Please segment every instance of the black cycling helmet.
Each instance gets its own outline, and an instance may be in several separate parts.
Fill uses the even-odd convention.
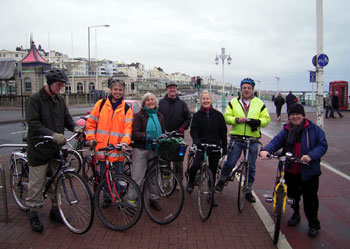
[[[108,80],[108,86],[110,89],[112,85],[115,84],[120,84],[118,85],[122,86],[123,89],[125,89],[125,82],[123,80],[110,78]]]
[[[253,79],[249,78],[246,78],[242,80],[240,86],[242,86],[244,84],[250,84],[254,89],[255,83],[255,81]]]
[[[46,72],[46,76],[47,84],[50,85],[54,83],[55,82],[60,82],[67,83],[68,81],[68,79],[65,73],[60,69],[56,68],[53,68]]]

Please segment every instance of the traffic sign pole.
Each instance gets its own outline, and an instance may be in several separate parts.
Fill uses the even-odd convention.
[[[317,78],[316,76],[317,82],[317,124],[322,130],[324,125],[323,104],[323,99],[324,91],[323,87],[324,83],[323,76],[323,68],[319,63],[317,60]],[[317,28],[316,32],[317,40],[317,57],[319,57],[323,52],[323,0],[316,0],[316,18]]]

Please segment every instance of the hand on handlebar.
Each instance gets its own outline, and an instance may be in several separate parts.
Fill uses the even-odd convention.
[[[262,151],[261,150],[260,155],[262,157],[262,161],[263,160],[267,159],[270,155],[271,154],[267,151]]]
[[[89,146],[92,147],[96,146],[97,143],[96,140],[92,139],[94,140],[90,140],[89,142]]]
[[[66,141],[67,141],[64,135],[59,133],[53,133],[52,136],[53,140],[60,146],[64,145],[65,143],[66,145]]]
[[[307,164],[312,160],[310,156],[308,155],[303,155],[300,159],[301,162],[305,164]]]

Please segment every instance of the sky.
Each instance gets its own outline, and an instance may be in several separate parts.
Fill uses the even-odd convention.
[[[126,63],[141,62],[148,71],[154,67],[160,67],[167,73],[179,72],[192,76],[210,76],[222,83],[222,64],[216,65],[214,58],[221,53],[221,48],[226,48],[226,54],[232,57],[231,65],[224,63],[225,81],[237,86],[242,79],[248,77],[261,82],[260,86],[262,90],[277,90],[277,77],[279,77],[279,90],[296,90],[311,91],[312,85],[309,81],[309,70],[315,70],[311,59],[317,52],[316,29],[316,0],[191,0],[132,0],[128,1],[114,0],[62,0],[58,1],[44,0],[1,0],[0,49],[14,50],[18,45],[28,49],[31,33],[36,45],[41,45],[46,51],[53,50],[75,57],[88,57],[88,27],[107,24],[111,27],[90,28],[90,52],[92,58],[105,59]],[[350,8],[350,0],[323,0],[323,53],[329,57],[329,63],[324,69],[324,89],[328,90],[328,82],[336,80],[350,81],[350,16],[348,12]]]

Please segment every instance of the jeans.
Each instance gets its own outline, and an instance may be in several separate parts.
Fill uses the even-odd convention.
[[[245,149],[247,145],[243,142],[239,140],[235,139],[231,139],[228,147],[229,149],[227,159],[221,171],[220,181],[222,179],[227,179],[227,178],[232,170],[236,164],[242,153],[243,149]],[[255,179],[255,173],[256,165],[255,165],[257,157],[258,149],[258,143],[250,143],[249,156],[248,154],[249,168],[249,172],[248,181],[249,183],[253,183]]]
[[[334,117],[333,109],[334,108],[330,106],[326,106],[326,111],[325,116],[326,118],[333,117]],[[329,112],[329,116],[328,114]]]

